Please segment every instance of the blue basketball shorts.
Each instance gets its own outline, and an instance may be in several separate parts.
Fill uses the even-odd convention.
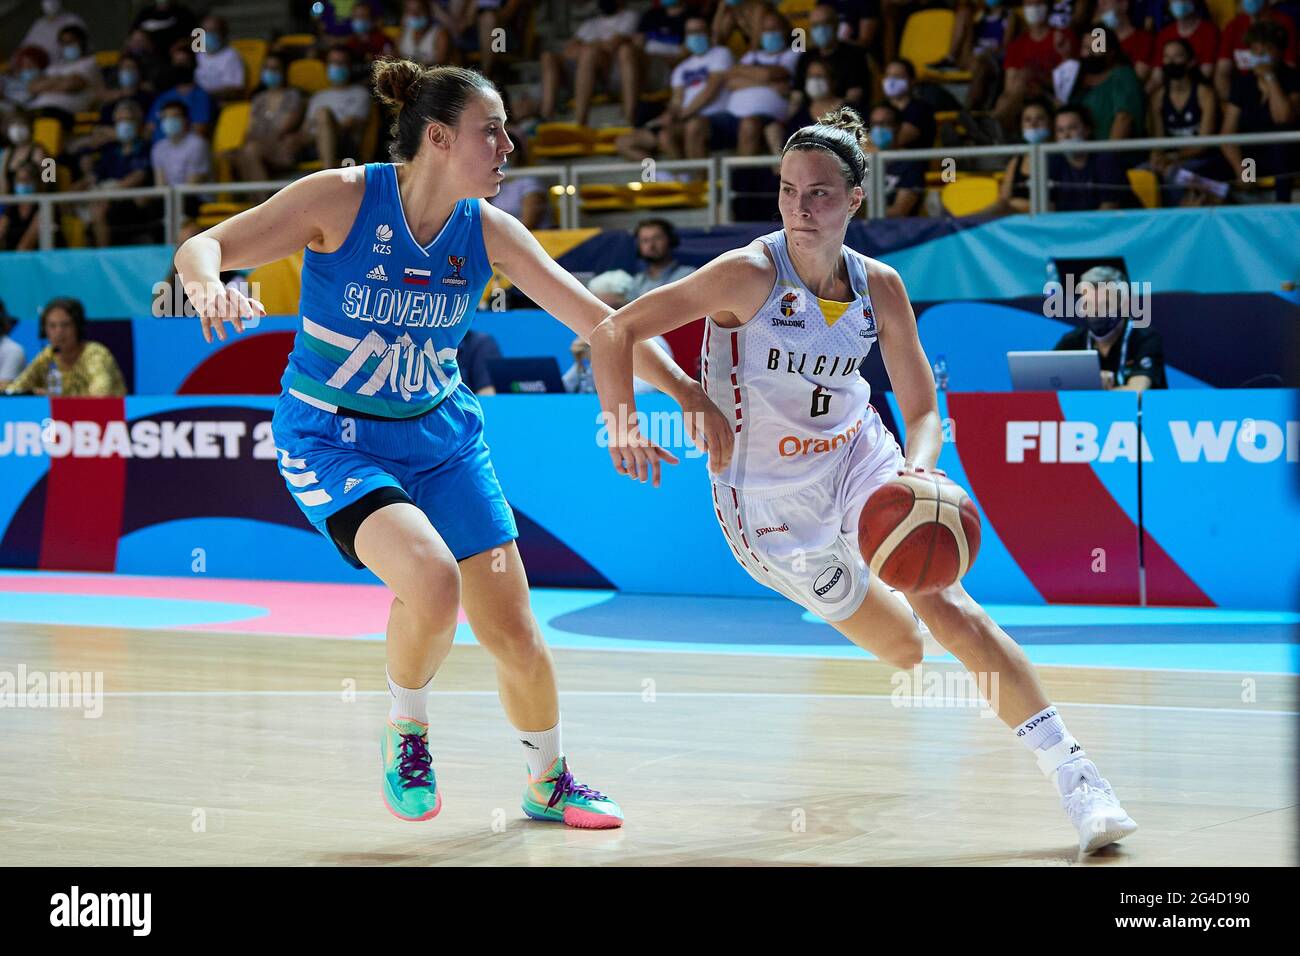
[[[411,420],[381,420],[325,411],[282,393],[272,419],[272,431],[278,456],[278,466],[289,491],[310,523],[338,547],[327,526],[330,517],[373,491],[386,487],[400,489],[422,510],[458,561],[513,540],[518,534],[514,516],[497,479],[484,437],[482,409],[472,392],[463,383],[432,411]],[[354,567],[364,566],[340,547],[339,554]]]

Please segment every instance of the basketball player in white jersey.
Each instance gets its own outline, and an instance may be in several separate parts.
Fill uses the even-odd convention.
[[[934,472],[942,441],[935,386],[904,285],[896,271],[843,245],[848,223],[862,203],[866,165],[862,119],[847,106],[790,136],[782,154],[779,205],[784,228],[715,259],[688,277],[647,293],[602,322],[592,335],[593,367],[613,443],[609,453],[617,470],[643,482],[665,453],[637,433],[632,385],[633,345],[707,315],[701,376],[710,399],[734,422],[733,447],[709,449],[715,512],[736,558],[756,580],[816,613],[855,643],[891,665],[909,669],[922,660],[923,642],[917,620],[887,587],[873,583],[857,544],[858,517],[871,493],[901,474]],[[1137,828],[1047,698],[1024,652],[957,583],[938,593],[907,595],[911,606],[939,643],[975,674],[998,674],[1000,694],[993,704],[1055,785],[1085,853],[1112,843]],[[905,454],[870,404],[870,386],[860,373],[861,363],[878,340],[906,427]]]

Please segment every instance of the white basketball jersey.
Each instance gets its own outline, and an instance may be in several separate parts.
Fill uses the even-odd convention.
[[[783,229],[761,237],[775,261],[777,276],[772,292],[753,318],[737,329],[722,328],[707,317],[702,352],[702,376],[707,395],[735,423],[735,449],[729,466],[714,479],[734,487],[755,490],[811,482],[835,466],[863,425],[870,399],[870,385],[859,372],[878,335],[867,285],[867,259],[846,246],[842,248],[854,299],[836,316],[843,303],[823,303],[802,284],[790,259]]]

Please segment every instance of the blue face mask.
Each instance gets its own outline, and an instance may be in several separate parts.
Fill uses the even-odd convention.
[[[1254,15],[1258,14],[1264,8],[1264,0],[1242,0],[1242,8],[1247,14]]]
[[[138,84],[139,76],[135,70],[127,70],[125,69],[118,72],[118,82],[120,87],[125,89],[134,87]]]
[[[423,16],[412,16],[406,18],[406,25],[411,31],[418,32],[422,31],[428,27],[429,19]]]
[[[135,139],[137,128],[136,122],[132,120],[123,120],[115,122],[115,130],[118,140],[125,143],[131,142]]]
[[[20,71],[19,78],[23,84],[27,84],[39,77],[41,72],[39,68],[28,67]]]
[[[65,61],[75,61],[81,57],[81,50],[80,46],[73,44],[69,44],[62,47],[62,56]]]
[[[736,6],[740,4],[743,0],[725,0],[727,6]]]
[[[811,36],[815,46],[822,47],[831,43],[834,38],[835,34],[834,28],[830,25],[826,24],[820,24],[812,27],[811,32]]]
[[[1184,18],[1191,15],[1194,9],[1194,4],[1185,0],[1175,0],[1170,5],[1172,15],[1176,18]]]
[[[184,122],[180,117],[172,116],[167,116],[162,118],[161,123],[161,129],[166,137],[173,138],[180,135],[184,128]]]
[[[331,64],[327,70],[327,76],[329,81],[332,85],[339,86],[346,84],[350,77],[350,71],[348,67],[340,64]]]
[[[16,195],[30,195],[35,193],[35,186],[31,183],[23,182],[21,183],[16,183],[13,188]]]
[[[370,32],[370,21],[361,19],[354,19],[351,21],[354,34],[362,35]]]
[[[261,75],[261,79],[264,86],[270,89],[278,88],[282,83],[283,79],[283,75],[279,70],[263,69]]]
[[[1115,30],[1119,28],[1120,20],[1118,12],[1114,10],[1108,10],[1101,15],[1101,19],[1103,24],[1110,29]]]
[[[221,35],[214,33],[208,33],[206,39],[206,44],[207,52],[212,53],[220,51],[224,45],[224,41]]]
[[[710,47],[708,36],[701,33],[692,33],[685,36],[685,44],[688,51],[694,55],[702,55],[708,51]]]
[[[1045,127],[1038,128],[1022,128],[1022,136],[1027,143],[1034,144],[1045,142],[1051,134],[1051,130]]]
[[[764,31],[761,36],[761,48],[766,52],[772,53],[780,51],[784,46],[784,37],[781,31]]]
[[[870,136],[873,143],[880,149],[887,149],[891,145],[893,138],[893,132],[892,128],[878,125],[873,125],[870,129]]]
[[[996,8],[1000,6],[1003,0],[985,0],[987,6],[991,9]]]

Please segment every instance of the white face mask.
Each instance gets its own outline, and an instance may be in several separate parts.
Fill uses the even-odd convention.
[[[10,141],[15,145],[21,145],[27,142],[30,137],[30,130],[27,126],[18,124],[11,124],[7,130],[7,134]]]
[[[818,99],[828,96],[830,91],[830,85],[828,79],[821,77],[807,77],[805,84],[805,91],[808,96],[813,99]]]
[[[1047,15],[1047,5],[1027,5],[1023,7],[1023,12],[1026,22],[1031,25],[1039,25],[1046,21]]]

